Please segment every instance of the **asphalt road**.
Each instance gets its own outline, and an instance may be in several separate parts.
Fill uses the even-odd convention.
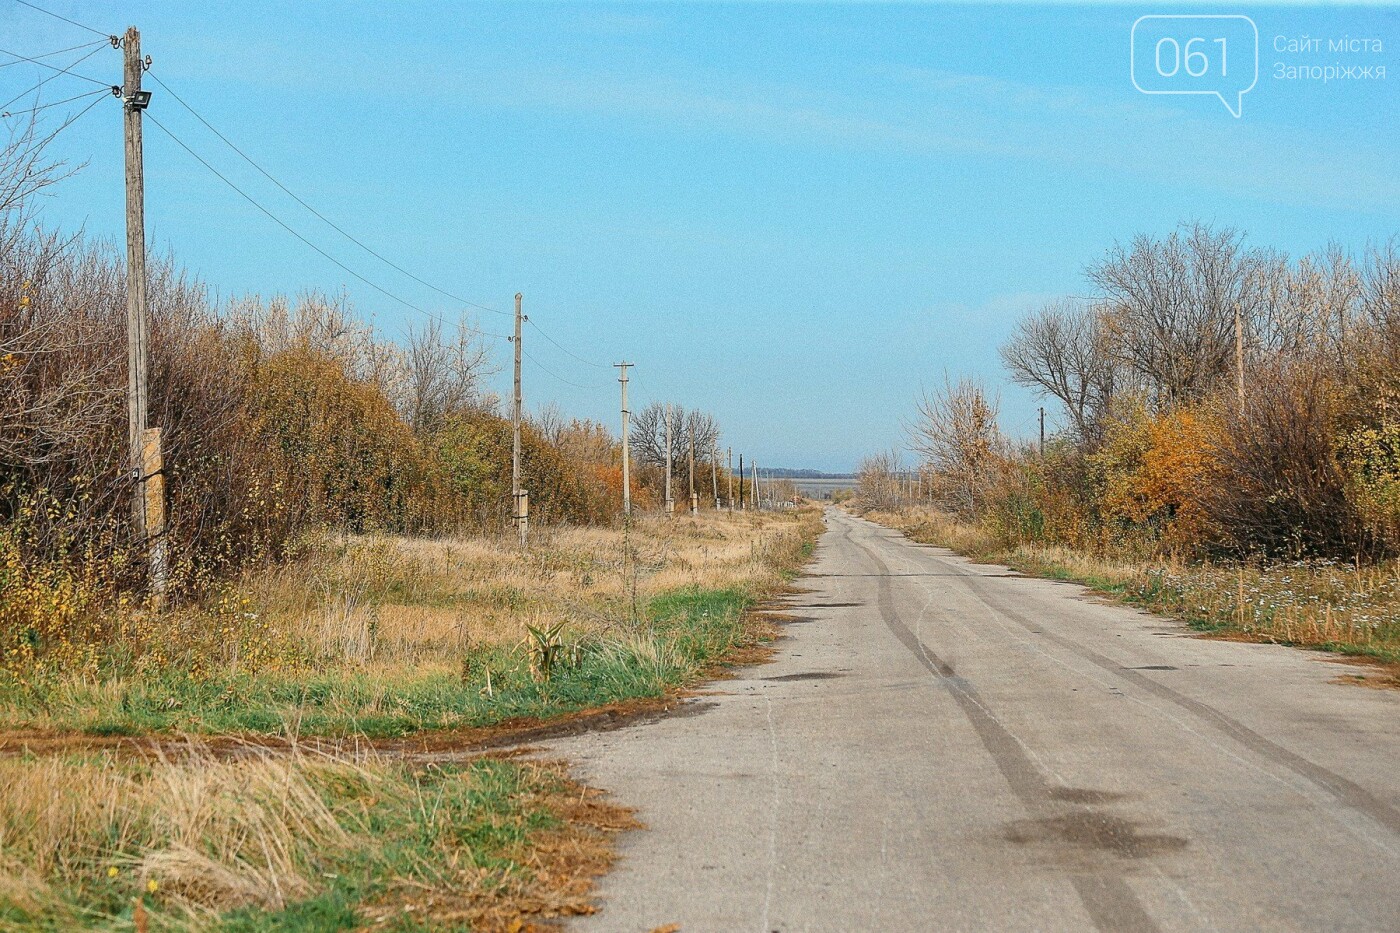
[[[592,781],[636,808],[649,829],[624,836],[620,866],[602,881],[603,911],[576,924],[579,931],[645,931],[675,923],[684,931],[925,930],[1400,930],[1400,693],[1332,682],[1350,669],[1313,652],[1195,638],[1171,621],[1097,602],[1077,586],[1025,578],[909,542],[894,532],[834,511],[774,663],[749,669],[679,715],[660,722],[553,743]]]

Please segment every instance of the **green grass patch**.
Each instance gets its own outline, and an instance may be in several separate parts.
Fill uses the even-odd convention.
[[[657,697],[690,681],[732,649],[752,639],[743,617],[753,598],[742,589],[687,589],[660,594],[645,607],[645,621],[617,634],[571,641],[566,630],[561,658],[547,679],[531,671],[529,654],[519,649],[492,648],[471,653],[458,669],[436,666],[349,669],[309,672],[193,676],[171,669],[144,676],[59,682],[48,688],[22,685],[0,674],[0,708],[9,726],[78,730],[99,736],[170,732],[396,737],[422,730],[489,726],[520,717],[544,719],[624,700]]]

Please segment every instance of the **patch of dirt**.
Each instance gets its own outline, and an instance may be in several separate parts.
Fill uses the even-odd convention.
[[[1347,665],[1362,669],[1357,673],[1340,675],[1332,680],[1333,683],[1346,684],[1377,689],[1400,690],[1400,664],[1388,663],[1378,659],[1363,657],[1344,656],[1326,659],[1334,663]]]
[[[473,930],[512,933],[559,930],[565,917],[595,914],[599,908],[593,900],[594,881],[611,867],[616,858],[615,839],[620,832],[642,828],[630,809],[611,802],[605,792],[573,781],[563,761],[532,762],[532,766],[552,773],[552,791],[531,801],[552,813],[560,821],[556,827],[530,835],[523,857],[531,874],[509,878],[500,884],[426,889],[410,888],[393,891],[365,911],[368,926],[382,925],[399,918],[410,918],[418,925],[434,928],[467,922]]]
[[[1007,841],[1037,851],[1069,867],[1093,863],[1096,856],[1108,855],[1120,860],[1138,860],[1179,851],[1189,845],[1186,839],[1175,836],[1142,832],[1137,822],[1112,814],[1095,810],[1080,810],[1067,814],[1037,819],[1018,820],[1005,826],[1004,837]]]

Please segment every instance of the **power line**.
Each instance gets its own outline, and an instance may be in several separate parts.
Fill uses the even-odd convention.
[[[510,317],[509,312],[466,299],[442,288],[415,274],[374,249],[318,210],[267,170],[197,111],[154,72],[149,72],[151,78],[185,109],[235,153],[297,203],[342,236],[381,262],[416,282],[452,300],[470,307]],[[575,360],[594,367],[606,369],[607,365],[588,360],[574,353],[560,343],[532,320],[530,324],[548,341]]]
[[[93,101],[75,115],[66,118],[63,124],[47,136],[47,140],[51,141],[66,129],[78,121],[105,98],[101,96],[96,96]],[[86,96],[93,96],[99,92],[92,92],[92,95],[83,95]]]
[[[262,166],[195,109],[155,73],[149,75],[186,110],[241,158],[301,206],[345,238],[386,265],[427,288],[466,306],[506,316],[510,313],[462,297],[444,289],[415,274],[374,249],[318,210]],[[588,360],[573,352],[556,340],[537,323],[530,320],[531,325],[548,341],[570,357],[586,365],[606,369],[607,365]]]
[[[86,30],[95,34],[103,36],[108,39],[111,35],[95,28],[73,20],[43,8],[25,0],[15,0],[15,2],[49,16]]]
[[[0,53],[7,55],[19,60],[29,62],[54,71],[60,74],[68,74],[105,87],[110,86],[108,83],[85,75],[75,73],[70,70],[94,54],[101,49],[102,43],[90,43],[94,48],[84,56],[66,68],[61,68],[43,61],[38,58],[26,56],[4,49],[0,49]],[[75,47],[78,48],[86,48],[89,43]]]
[[[452,325],[438,315],[403,299],[357,272],[298,232],[262,205],[197,153],[147,111],[144,116],[203,166],[280,227],[317,253],[354,278],[407,308],[446,325]],[[478,330],[477,333],[502,339],[507,339],[505,335]]]
[[[50,52],[43,53],[32,58],[28,58],[23,56],[16,56],[14,61],[0,63],[0,69],[27,62],[34,62],[38,59],[51,57],[73,51],[89,48],[90,46],[102,44],[107,40],[97,40],[93,42],[88,42],[58,50]]]
[[[110,94],[110,90],[105,88],[87,92],[64,100],[41,105],[25,110],[0,112],[0,117],[11,117],[36,113],[51,108],[96,95]]]
[[[600,364],[586,359],[572,352],[556,340],[531,320],[528,322],[548,341],[567,355],[578,361],[587,365],[602,369],[610,368],[611,364]]]
[[[589,390],[602,388],[604,384],[593,384],[587,385],[576,383],[559,375],[542,364],[522,348],[522,354],[541,370],[556,380],[560,382],[578,389]]]
[[[37,83],[4,103],[0,105],[0,110],[7,108],[16,101],[25,96],[38,90],[50,81],[63,74],[68,74],[74,77],[82,78],[105,88],[111,87],[107,83],[71,72],[71,69],[77,66],[100,50],[101,46],[97,46],[85,55],[72,63],[65,69],[59,69],[51,65],[21,56],[16,57],[33,62],[47,68],[53,69],[56,73],[48,76]],[[0,51],[14,56],[16,53]]]
[[[299,196],[259,164],[221,132],[167,85],[157,74],[151,72],[151,77],[179,103],[216,136],[255,169],[300,205],[334,230],[369,254],[402,274],[424,286],[452,300],[474,308],[508,316],[507,312],[468,300],[445,290],[427,281],[404,268],[372,248],[327,217]]]

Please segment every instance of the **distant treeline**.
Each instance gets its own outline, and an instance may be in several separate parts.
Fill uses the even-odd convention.
[[[974,380],[949,381],[921,397],[909,438],[924,478],[914,485],[894,479],[899,457],[894,451],[864,463],[861,488],[868,501],[888,501],[920,494],[967,521],[978,523],[1008,544],[1044,542],[1095,550],[1275,558],[1320,557],[1354,562],[1400,553],[1400,254],[1394,240],[1354,255],[1336,247],[1295,260],[1273,250],[1250,246],[1240,233],[1196,224],[1162,238],[1144,236],[1114,247],[1086,270],[1090,296],[1054,302],[1025,316],[1000,352],[1012,379],[1058,402],[1058,427],[1044,445],[1011,442],[997,427],[997,398]]]

